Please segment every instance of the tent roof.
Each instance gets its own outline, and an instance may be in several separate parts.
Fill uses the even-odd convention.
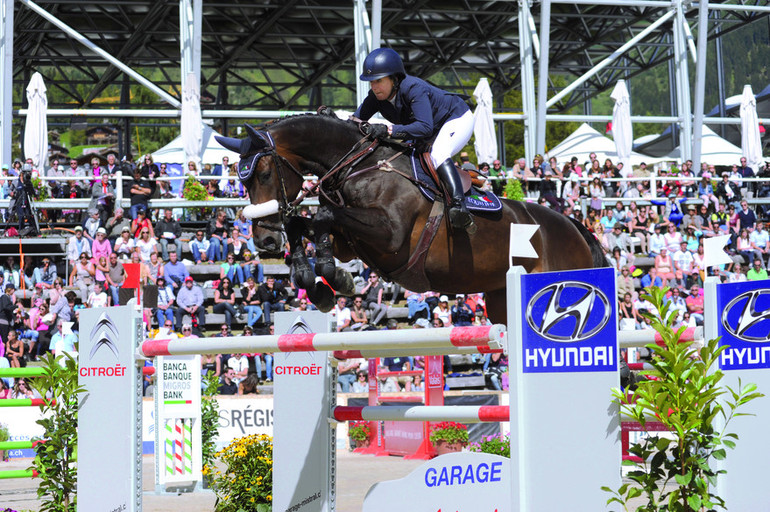
[[[580,164],[589,161],[589,156],[592,152],[596,153],[597,159],[603,163],[605,159],[609,158],[616,164],[619,160],[614,141],[606,137],[585,122],[579,128],[547,153],[547,158],[556,157],[558,162],[564,162],[570,160],[573,156],[577,157]],[[649,158],[638,153],[632,152],[631,157],[631,164],[636,166],[645,161],[649,162]]]
[[[702,161],[712,165],[725,166],[738,164],[742,155],[741,148],[737,147],[726,140],[721,138],[708,127],[704,125],[702,135],[702,153],[701,157]],[[667,160],[681,161],[679,145],[664,157]]]
[[[221,146],[214,138],[215,135],[221,135],[207,125],[202,123],[202,149],[201,162],[204,164],[220,164],[223,157],[228,156],[230,163],[239,162],[240,156],[236,153],[228,150]],[[157,162],[174,163],[185,164],[185,155],[181,135],[165,146],[152,153],[153,160]]]

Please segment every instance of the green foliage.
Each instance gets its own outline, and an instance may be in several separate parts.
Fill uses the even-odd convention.
[[[522,201],[526,198],[525,197],[521,183],[518,179],[509,179],[506,183],[504,189],[505,197],[511,200]]]
[[[32,379],[31,385],[42,396],[51,396],[56,399],[40,406],[43,417],[35,422],[43,427],[45,443],[38,444],[32,468],[37,470],[41,481],[37,493],[39,498],[46,497],[41,503],[40,511],[75,512],[77,508],[76,486],[77,482],[76,456],[77,450],[77,434],[78,394],[85,390],[78,383],[77,361],[68,354],[58,358],[49,353],[43,360],[44,375]]]
[[[348,431],[349,437],[357,441],[364,441],[368,439],[371,433],[371,429],[367,421],[356,421],[350,423]]]
[[[449,444],[462,443],[467,443],[469,438],[466,425],[460,423],[449,421],[437,423],[431,427],[430,440],[434,444],[440,441],[444,441]]]
[[[510,458],[510,436],[502,434],[493,434],[495,435],[483,436],[481,443],[471,443],[468,448],[470,452],[486,453],[503,456]]]
[[[0,442],[4,442],[9,440],[10,435],[8,426],[6,424],[0,423]]]
[[[717,506],[725,508],[724,500],[711,492],[718,475],[725,472],[712,467],[713,461],[726,458],[726,448],[734,448],[738,436],[725,430],[734,417],[743,415],[736,410],[750,401],[762,396],[751,383],[736,390],[719,384],[724,375],[718,368],[718,358],[725,347],[718,347],[718,339],[708,341],[698,351],[693,342],[680,342],[684,327],[674,331],[673,325],[677,315],[664,300],[667,288],[649,287],[642,298],[650,301],[659,312],[658,316],[644,313],[663,340],[663,345],[647,344],[653,355],[651,363],[653,369],[643,373],[651,379],[639,382],[636,390],[631,394],[619,389],[613,389],[614,401],[620,405],[622,414],[639,422],[643,426],[652,418],[666,426],[673,438],[651,435],[629,448],[629,453],[643,459],[640,463],[626,462],[636,468],[627,474],[631,481],[616,490],[604,487],[613,496],[607,501],[621,504],[628,511],[628,501],[642,495],[648,502],[636,508],[637,511],[688,511],[711,510]]]
[[[213,489],[217,496],[215,512],[272,512],[272,478],[273,474],[272,437],[256,434],[236,439],[228,446],[216,454],[226,468],[224,472],[212,466],[205,466],[203,470],[204,475],[210,475]]]
[[[213,372],[209,372],[204,378],[205,388],[201,403],[201,430],[202,452],[202,464],[205,466],[213,465],[216,454],[216,446],[214,440],[218,435],[219,423],[219,405],[216,397],[219,384],[219,379]]]
[[[192,174],[188,174],[183,189],[183,199],[190,201],[206,201],[210,199],[210,197],[204,185],[196,178]],[[211,214],[211,208],[187,208],[190,212],[195,214],[204,219]]]
[[[35,191],[35,200],[40,201],[46,200],[50,198],[50,191],[48,187],[45,182],[38,177],[32,177],[32,184]]]

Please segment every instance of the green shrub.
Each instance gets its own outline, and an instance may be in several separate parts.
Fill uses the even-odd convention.
[[[212,466],[205,466],[203,470],[204,475],[210,475],[212,488],[217,496],[215,508],[216,512],[272,512],[273,444],[270,436],[256,434],[236,439],[215,455],[227,469],[221,471]]]

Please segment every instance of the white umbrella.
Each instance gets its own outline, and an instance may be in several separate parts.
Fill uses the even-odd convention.
[[[28,105],[28,112],[26,118],[24,138],[24,154],[26,159],[32,159],[33,167],[42,174],[48,164],[47,109],[46,87],[42,77],[39,72],[35,72],[32,77],[26,90]]]
[[[185,163],[193,161],[198,168],[201,160],[202,140],[202,121],[200,105],[200,94],[198,80],[197,76],[193,73],[189,73],[186,78],[183,91],[181,117],[181,125],[182,141],[185,157]]]
[[[741,128],[741,147],[743,156],[747,158],[747,165],[753,169],[756,174],[763,165],[762,156],[762,145],[759,130],[759,125],[756,107],[756,100],[752,90],[751,85],[744,85],[740,108]]]
[[[477,103],[477,107],[474,113],[474,133],[475,139],[474,146],[478,163],[486,162],[490,164],[497,158],[498,150],[492,114],[492,93],[490,87],[486,78],[481,78],[474,91],[473,95]]]
[[[625,169],[630,169],[631,163],[631,156],[633,141],[633,132],[630,114],[630,99],[625,82],[624,80],[619,80],[616,85],[610,97],[616,102],[613,108],[612,132],[619,161],[623,163]]]

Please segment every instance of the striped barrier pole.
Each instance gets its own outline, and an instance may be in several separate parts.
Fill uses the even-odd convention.
[[[509,406],[360,406],[356,407],[350,406],[338,406],[333,409],[333,416],[336,421],[427,421],[431,422],[448,421],[456,421],[462,423],[503,422],[509,421]]]
[[[50,400],[39,398],[35,398],[31,399],[8,399],[0,400],[0,408],[5,407],[20,407],[39,406],[47,404],[54,405],[56,404],[56,399],[50,399]]]
[[[183,434],[183,441],[184,445],[183,456],[183,468],[185,474],[192,474],[192,455],[193,451],[192,442],[192,430],[191,426],[192,420],[191,418],[186,418],[182,420],[184,429]]]
[[[34,478],[39,476],[38,470],[11,470],[7,471],[0,471],[0,479],[7,479],[30,478]]]
[[[171,422],[167,421],[165,424],[165,428],[167,432],[167,436],[165,442],[165,461],[166,473],[170,475],[173,474],[174,462],[173,457],[173,430],[171,426]]]
[[[29,367],[25,368],[0,368],[0,378],[34,377],[42,376],[46,374],[45,368],[41,367]]]
[[[183,444],[183,439],[182,420],[178,418],[175,420],[174,431],[174,473],[183,474],[183,464],[182,460]]]
[[[640,330],[628,330],[618,331],[618,340],[620,348],[643,347],[651,343],[655,343],[662,346],[664,343],[659,333],[650,329],[644,329]],[[704,336],[702,327],[691,327],[684,330],[679,342],[684,342],[703,341]]]
[[[371,359],[379,357],[404,357],[425,355],[425,349],[407,349],[389,350],[337,350],[333,352],[333,358],[340,360],[358,358]],[[499,353],[505,352],[502,348],[492,348],[488,345],[480,345],[471,347],[449,347],[432,349],[430,355],[451,355]]]
[[[490,326],[453,327],[443,328],[330,333],[313,333],[190,339],[148,340],[143,343],[137,353],[137,357],[144,358],[168,355],[192,355],[205,353],[262,352],[302,352],[348,350],[373,350],[395,352],[402,354],[403,350],[412,350],[429,356],[437,349],[457,347],[470,347],[487,346],[494,349],[505,348],[506,334],[505,326],[500,324]]]
[[[46,442],[46,440],[34,440],[32,441],[10,441],[0,442],[0,450],[6,450],[25,449],[36,448],[38,444],[42,444]]]

